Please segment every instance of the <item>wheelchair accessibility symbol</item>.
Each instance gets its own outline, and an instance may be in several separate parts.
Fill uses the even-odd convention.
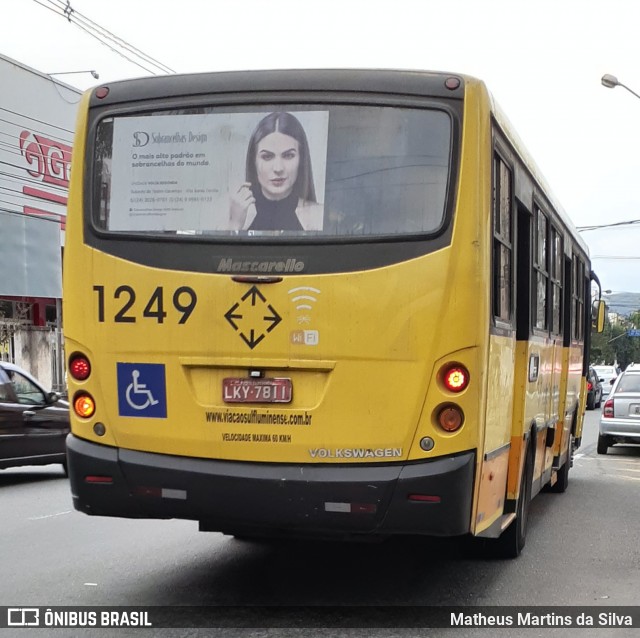
[[[127,403],[133,408],[137,410],[143,410],[152,405],[157,405],[159,402],[154,397],[151,391],[147,389],[146,385],[138,381],[140,374],[139,370],[132,370],[132,383],[128,386],[125,394]]]
[[[165,366],[161,364],[117,363],[118,394],[119,414],[123,416],[161,418],[166,418],[167,413],[166,400]]]

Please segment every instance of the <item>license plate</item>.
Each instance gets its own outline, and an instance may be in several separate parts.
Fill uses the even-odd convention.
[[[225,378],[223,381],[223,400],[227,403],[290,403],[292,399],[292,383],[290,378],[262,378],[258,379],[248,378]]]

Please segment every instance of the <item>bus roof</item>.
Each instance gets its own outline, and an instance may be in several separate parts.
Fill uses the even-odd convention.
[[[438,97],[452,99],[464,99],[465,86],[476,84],[487,97],[493,116],[560,218],[565,227],[574,237],[585,255],[589,254],[587,245],[576,230],[574,225],[553,193],[540,170],[507,117],[482,80],[466,74],[415,70],[391,69],[287,69],[213,72],[146,77],[118,81],[98,86],[90,90],[90,106],[99,108],[131,101],[140,101],[203,95],[251,92],[302,92],[313,91],[330,93],[349,92],[397,95],[412,97]],[[98,98],[95,91],[106,86],[109,90],[106,96]]]
[[[396,95],[463,98],[465,81],[472,78],[459,74],[409,70],[357,69],[291,69],[287,70],[234,71],[157,76],[118,81],[104,85],[109,87],[109,95],[102,99],[97,99],[93,90],[91,105],[97,106],[128,101],[201,94],[267,91],[307,91],[385,93]],[[450,84],[451,89],[444,85],[447,78],[456,78],[460,80],[459,85]]]

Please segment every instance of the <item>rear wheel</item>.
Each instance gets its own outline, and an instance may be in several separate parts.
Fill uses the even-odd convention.
[[[597,453],[602,455],[606,455],[609,447],[613,444],[610,436],[599,434],[598,438],[597,447]]]
[[[593,396],[589,396],[587,397],[587,401],[586,408],[589,410],[593,410],[595,406],[595,397]]]
[[[526,457],[520,484],[520,492],[516,508],[516,518],[497,540],[496,538],[494,549],[497,556],[504,558],[515,558],[519,556],[525,545],[528,523],[529,509],[531,498],[531,487],[533,472],[533,464],[531,443],[527,450]]]
[[[569,479],[569,470],[572,465],[573,451],[573,436],[570,434],[569,446],[567,452],[567,457],[562,467],[558,470],[556,483],[548,489],[549,492],[558,493],[564,493],[568,487]]]

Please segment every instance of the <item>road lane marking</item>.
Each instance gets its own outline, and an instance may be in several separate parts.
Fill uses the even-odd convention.
[[[35,517],[31,517],[27,520],[36,521],[34,520],[39,520],[56,517],[59,516],[71,513],[72,509],[67,511],[59,512],[60,513],[51,514]]]
[[[640,459],[635,457],[628,457],[617,455],[610,455],[590,456],[582,455],[579,457],[576,455],[574,459],[586,460],[591,461],[597,460],[598,461],[612,461],[616,462],[621,461],[634,465],[638,465],[640,463]]]

